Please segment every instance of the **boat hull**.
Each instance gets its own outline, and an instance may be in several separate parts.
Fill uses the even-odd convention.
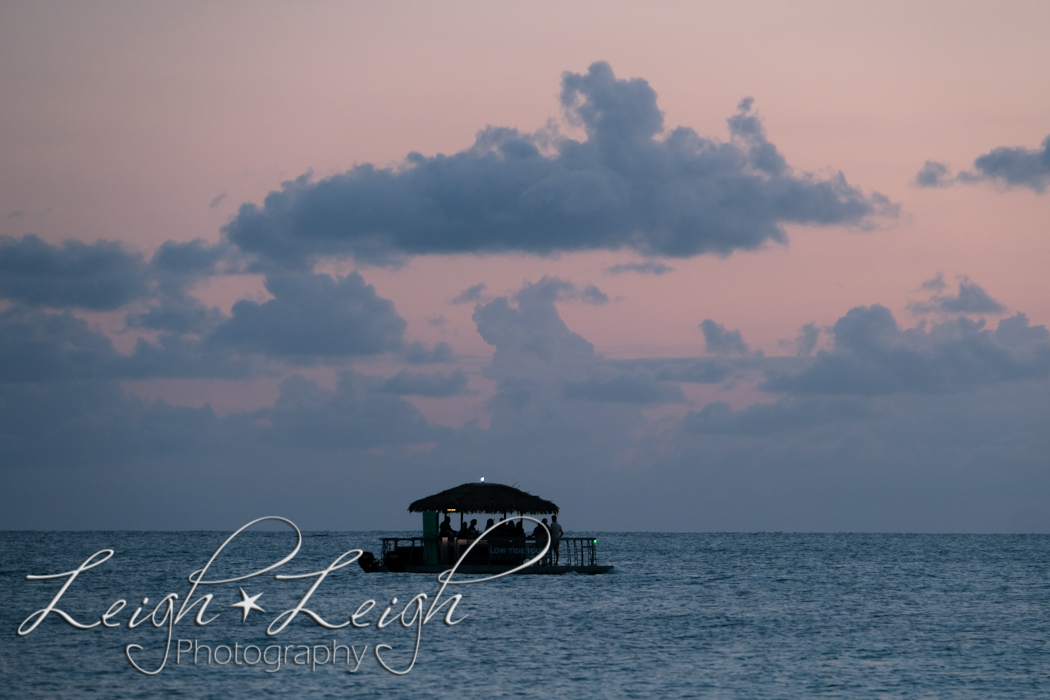
[[[517,575],[558,575],[572,573],[592,575],[608,573],[614,569],[613,565],[567,565],[563,566],[545,565],[533,565],[513,573]],[[479,564],[462,564],[455,568],[458,574],[483,574],[492,575],[507,572],[513,567]],[[439,574],[450,569],[449,565],[406,565],[399,572],[410,573]],[[393,572],[384,566],[380,566],[379,572]]]

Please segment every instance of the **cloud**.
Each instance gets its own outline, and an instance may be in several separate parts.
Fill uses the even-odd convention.
[[[916,176],[916,183],[923,187],[946,187],[956,182],[973,183],[984,181],[991,181],[1008,188],[1013,187],[1026,187],[1037,193],[1043,193],[1050,182],[1050,136],[1048,136],[1037,150],[1021,147],[997,147],[975,159],[973,165],[974,171],[963,171],[952,177],[946,165],[928,160]]]
[[[1007,186],[1021,186],[1029,188],[1038,193],[1043,193],[1050,182],[1050,135],[1043,141],[1041,149],[1014,148],[998,147],[974,160],[974,165],[981,179],[992,180]],[[967,178],[973,177],[967,174]]]
[[[800,358],[810,356],[813,352],[819,339],[820,331],[815,324],[809,323],[801,327],[799,335],[796,339],[797,354]]]
[[[122,243],[104,241],[88,244],[73,240],[54,246],[31,234],[20,239],[0,236],[0,297],[27,304],[57,308],[79,308],[100,311],[115,310],[131,302],[148,297],[150,290],[147,265],[141,255],[128,250]]]
[[[275,298],[264,303],[242,300],[233,305],[231,317],[210,336],[210,342],[232,346],[241,351],[303,361],[319,358],[339,358],[377,354],[400,349],[406,322],[396,313],[392,302],[377,295],[358,273],[353,272],[346,276],[333,278],[325,274],[292,273],[272,274],[265,279],[265,286]]]
[[[548,255],[566,251],[631,249],[646,255],[686,257],[710,253],[724,255],[786,240],[783,224],[863,225],[874,217],[896,215],[897,207],[880,194],[867,195],[847,182],[841,173],[824,179],[794,172],[766,136],[747,99],[729,120],[730,142],[703,138],[684,126],[666,133],[654,90],[643,79],[617,79],[607,63],[597,62],[584,74],[564,73],[560,98],[568,121],[583,127],[588,138],[581,142],[544,131],[525,135],[515,129],[491,126],[479,132],[473,146],[458,153],[428,157],[412,152],[396,169],[364,165],[314,183],[309,173],[268,194],[261,206],[245,203],[224,231],[229,240],[248,253],[259,256],[264,267],[307,266],[319,256],[351,256],[383,265],[406,255],[521,252]]]
[[[439,342],[431,349],[427,349],[423,343],[417,341],[411,343],[405,348],[404,359],[411,364],[434,364],[451,362],[453,358],[451,347],[445,342]]]
[[[651,404],[678,402],[685,400],[682,391],[677,385],[661,381],[650,373],[644,372],[626,373],[607,370],[584,381],[566,383],[564,390],[565,398],[608,403]]]
[[[786,399],[771,403],[757,403],[735,412],[726,402],[711,402],[699,411],[689,411],[683,420],[683,426],[686,431],[704,434],[743,435],[768,435],[782,432],[800,430],[843,421],[856,421],[868,417],[871,412],[867,404],[856,399]]]
[[[582,287],[578,286],[571,282],[555,277],[544,276],[540,281],[534,284],[526,283],[524,289],[530,295],[540,295],[548,299],[552,302],[556,300],[565,301],[580,301],[587,304],[602,305],[609,301],[609,297],[592,283]]]
[[[704,336],[705,342],[705,349],[707,353],[719,355],[750,355],[750,348],[744,341],[739,330],[727,331],[723,325],[717,323],[710,319],[705,319],[699,326]]]
[[[947,166],[938,162],[927,160],[915,177],[915,181],[918,186],[926,188],[940,188],[950,186],[954,181]]]
[[[259,368],[251,359],[239,356],[224,347],[218,347],[176,334],[160,333],[156,344],[140,338],[130,356],[118,353],[107,336],[70,312],[53,313],[16,305],[0,313],[0,383],[52,383],[64,381],[108,378],[115,379],[137,379],[157,377],[247,377]]]
[[[19,306],[0,312],[0,383],[50,382],[60,380],[93,378],[106,375],[117,355],[109,338],[69,312],[49,313]]]
[[[943,323],[901,330],[891,312],[881,305],[854,308],[837,321],[833,329],[835,340],[833,350],[819,352],[808,367],[797,373],[773,375],[759,388],[769,391],[793,394],[870,395],[902,393],[944,393],[968,390],[980,385],[1048,377],[1050,373],[1050,334],[1044,326],[1030,326],[1026,315],[1020,314],[1002,320],[994,332],[984,328],[984,324],[961,317]]]
[[[731,377],[736,366],[743,363],[735,360],[702,358],[655,358],[653,359],[634,359],[609,361],[610,366],[619,368],[631,372],[641,369],[649,371],[655,379],[667,382],[711,384],[725,381]]]
[[[227,192],[223,192],[212,199],[208,206],[211,208],[217,208],[227,196]]]
[[[614,275],[622,274],[628,272],[634,272],[640,274],[662,275],[673,271],[674,268],[658,261],[649,260],[641,262],[631,262],[613,265],[607,268],[608,273]]]
[[[953,296],[939,293],[948,286],[943,282],[943,275],[938,276],[922,283],[922,289],[936,292],[928,301],[912,303],[908,309],[919,314],[937,311],[948,313],[997,314],[1005,312],[1007,308],[989,295],[982,287],[963,276],[959,277],[958,293]]]
[[[518,309],[511,308],[507,299],[502,297],[476,309],[474,316],[479,332],[488,343],[496,347],[496,354],[486,376],[497,380],[497,393],[493,403],[521,411],[529,406],[568,418],[573,410],[566,400],[614,404],[648,404],[682,401],[681,389],[657,378],[652,370],[642,366],[630,366],[607,361],[595,352],[593,346],[579,335],[569,330],[557,312],[554,302],[568,294],[579,294],[578,288],[570,282],[546,277],[536,283],[526,283],[516,295]]]
[[[476,303],[482,301],[482,295],[487,285],[480,283],[469,287],[452,300],[451,304]]]
[[[382,392],[398,395],[412,395],[441,398],[466,393],[468,381],[466,374],[461,370],[456,370],[449,374],[432,374],[418,373],[402,370],[382,384]]]
[[[447,430],[429,425],[416,408],[403,399],[382,391],[380,380],[348,370],[340,373],[338,384],[334,391],[325,390],[313,382],[295,374],[281,384],[281,394],[273,409],[266,409],[255,414],[260,418],[269,420],[272,427],[264,433],[264,439],[278,444],[305,447],[313,449],[364,448],[395,444],[413,444],[432,441],[446,434]]]

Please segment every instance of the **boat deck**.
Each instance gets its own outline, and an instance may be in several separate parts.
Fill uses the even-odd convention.
[[[468,574],[495,574],[505,572],[539,555],[540,549],[534,540],[523,538],[487,538],[479,540],[456,537],[405,537],[399,538],[382,538],[381,570],[393,572],[422,573],[442,573],[466,556],[456,571]],[[592,574],[607,573],[614,568],[609,565],[599,565],[596,550],[597,539],[586,537],[564,537],[560,541],[556,558],[553,548],[539,562],[514,573],[555,575],[569,573]]]

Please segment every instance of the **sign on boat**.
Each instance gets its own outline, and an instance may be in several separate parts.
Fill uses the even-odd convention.
[[[536,516],[557,515],[560,509],[554,503],[511,486],[482,482],[464,484],[413,502],[407,510],[423,514],[422,536],[383,538],[380,559],[367,552],[358,561],[366,572],[442,573],[462,560],[456,570],[461,573],[492,574],[507,572],[539,556],[551,534],[542,527],[538,537],[526,536],[523,529],[510,523],[481,533],[462,534],[465,515],[493,515],[495,520],[508,520],[507,516],[532,519]],[[541,560],[516,572],[523,574],[560,574],[567,573],[598,574],[610,572],[614,566],[598,564],[596,537],[564,537],[552,539],[550,549]],[[439,529],[439,515],[447,518],[459,513],[460,531],[450,532]]]

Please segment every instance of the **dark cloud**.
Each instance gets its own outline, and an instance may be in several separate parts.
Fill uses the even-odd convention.
[[[333,278],[325,274],[292,273],[274,274],[266,277],[265,286],[275,298],[261,304],[247,300],[238,301],[232,308],[232,316],[209,337],[211,342],[232,346],[243,352],[303,360],[371,355],[400,349],[406,322],[396,313],[392,302],[377,295],[358,273],[353,272],[345,277]]]
[[[553,412],[568,414],[572,410],[563,405],[565,397],[604,402],[646,403],[657,400],[661,391],[652,380],[643,378],[637,370],[615,368],[595,353],[592,345],[565,325],[554,304],[558,299],[578,293],[576,286],[567,281],[546,277],[536,283],[526,283],[517,294],[518,308],[512,308],[504,296],[475,309],[474,318],[482,338],[497,349],[492,364],[485,375],[497,380],[497,394],[493,403],[520,411],[528,407],[545,406]]]
[[[215,447],[223,432],[219,421],[209,407],[195,408],[174,406],[160,401],[149,402],[126,395],[115,380],[81,379],[50,383],[27,383],[0,385],[0,454],[4,455],[0,468],[8,477],[16,468],[34,471],[54,469],[64,473],[86,469],[104,482],[115,462],[126,460],[131,462],[163,455],[197,455]],[[43,471],[45,483],[55,484],[54,472]],[[81,500],[86,492],[82,491],[73,498]],[[108,499],[100,493],[99,503]],[[145,476],[139,470],[137,478]]]
[[[281,394],[274,408],[258,412],[257,417],[270,421],[271,426],[264,434],[265,439],[274,443],[318,449],[365,448],[395,444],[413,444],[435,440],[445,434],[446,430],[430,426],[416,408],[403,399],[381,390],[381,380],[351,371],[342,371],[335,391],[323,389],[313,382],[295,374],[281,384]]]
[[[212,199],[209,205],[210,208],[217,208],[227,196],[227,192],[223,192]]]
[[[234,253],[224,244],[210,244],[198,238],[184,243],[169,240],[163,243],[156,251],[151,259],[150,264],[157,272],[196,276],[206,276],[216,273],[220,261]]]
[[[609,361],[609,365],[628,371],[643,369],[649,371],[656,380],[667,382],[694,383],[709,384],[722,382],[730,378],[736,364],[735,360],[700,358],[660,358],[656,359],[638,359]]]
[[[766,435],[787,431],[802,430],[835,422],[860,420],[869,416],[871,412],[867,403],[854,399],[807,399],[803,400],[783,400],[773,403],[759,403],[735,412],[726,402],[712,402],[699,411],[689,411],[683,421],[683,427],[688,431],[705,434],[748,435]]]
[[[220,377],[239,378],[251,375],[259,368],[250,359],[238,356],[225,347],[212,345],[176,334],[161,333],[155,343],[140,338],[130,356],[118,353],[107,336],[70,312],[54,313],[19,306],[0,312],[0,383],[34,382],[43,383],[104,378],[123,379],[139,379],[159,377]]]
[[[833,328],[835,342],[832,351],[819,351],[809,367],[797,373],[772,376],[760,387],[766,390],[796,394],[840,394],[873,395],[905,392],[938,393],[961,391],[981,385],[1046,377],[1050,372],[1050,334],[1044,326],[1031,327],[1023,314],[1002,320],[994,332],[984,328],[984,324],[961,317],[943,323],[903,330],[899,328],[891,312],[881,305],[852,308]]]
[[[630,262],[614,265],[606,269],[609,274],[617,275],[629,272],[634,272],[640,274],[662,275],[673,271],[674,268],[658,261],[653,261],[634,262]]]
[[[48,313],[19,306],[0,312],[0,383],[49,382],[63,380],[97,378],[106,374],[117,355],[109,338],[69,312]]]
[[[947,187],[953,184],[954,180],[947,166],[938,162],[927,160],[915,177],[915,183],[921,187],[934,188]]]
[[[565,397],[571,399],[611,403],[648,404],[679,402],[685,400],[682,391],[677,385],[661,381],[649,372],[617,372],[608,369],[583,381],[567,383],[564,388]]]
[[[750,355],[750,349],[743,339],[739,330],[727,331],[724,326],[710,319],[706,319],[698,325],[704,336],[705,342],[705,349],[707,353],[719,355]]]
[[[509,128],[489,127],[479,133],[473,147],[449,156],[411,153],[400,167],[384,169],[368,164],[314,183],[308,174],[267,195],[262,206],[245,203],[224,230],[227,238],[246,252],[261,256],[264,266],[306,266],[317,256],[354,256],[360,260],[385,263],[404,255],[521,252],[546,255],[563,251],[632,249],[642,253],[682,258],[707,253],[723,255],[786,240],[783,224],[860,225],[875,216],[895,216],[898,208],[879,194],[866,195],[838,174],[826,179],[793,172],[766,136],[747,99],[729,120],[731,142],[725,143],[703,138],[684,126],[665,134],[654,91],[643,79],[617,80],[608,64],[599,61],[584,74],[564,73],[560,97],[568,120],[586,130],[587,139],[581,142],[540,132],[531,136]]]
[[[225,318],[217,307],[207,307],[195,298],[181,294],[163,298],[158,304],[152,305],[145,312],[126,315],[126,322],[129,327],[183,334],[194,334],[201,336],[208,334],[224,322]]]
[[[402,370],[382,384],[382,392],[398,395],[413,395],[440,398],[466,393],[468,382],[466,374],[461,370],[456,370],[449,374],[432,374],[418,373]]]
[[[963,276],[959,278],[958,291],[956,295],[947,295],[939,293],[948,286],[944,283],[942,274],[921,284],[923,289],[937,292],[927,301],[913,303],[908,308],[914,313],[927,313],[935,311],[939,311],[947,313],[998,314],[1006,311],[1006,307],[989,295],[982,287]]]
[[[51,245],[32,234],[20,239],[0,236],[0,297],[27,304],[59,308],[80,308],[92,310],[113,310],[148,296],[150,289],[147,265],[140,254],[129,251],[122,243],[104,241],[88,244],[77,241],[67,241],[59,245]]]
[[[989,179],[1007,186],[1023,186],[1039,193],[1043,193],[1050,182],[1050,135],[1042,143],[1042,149],[1013,148],[999,147],[975,159],[974,166],[980,179]]]
[[[264,372],[265,365],[252,356],[240,354],[228,346],[210,343],[175,333],[160,333],[155,343],[139,338],[131,355],[116,357],[110,364],[110,373],[114,376],[138,379],[161,378],[244,378]]]
[[[925,187],[946,187],[956,182],[973,183],[984,181],[991,181],[1006,187],[1026,187],[1040,194],[1044,192],[1050,182],[1050,135],[1042,143],[1040,149],[1030,149],[1022,147],[998,147],[975,159],[972,171],[963,171],[952,177],[947,167],[943,164],[928,160],[916,176],[916,184]]]
[[[539,282],[533,284],[527,283],[524,289],[528,290],[529,295],[540,295],[552,302],[556,300],[567,301],[581,301],[588,304],[601,305],[609,302],[609,297],[594,285],[590,284],[580,287],[571,282],[555,277],[544,276]]]
[[[444,342],[437,343],[433,348],[429,349],[421,342],[415,341],[406,346],[404,354],[404,359],[411,364],[434,364],[451,362],[453,358],[452,350],[448,343]]]

